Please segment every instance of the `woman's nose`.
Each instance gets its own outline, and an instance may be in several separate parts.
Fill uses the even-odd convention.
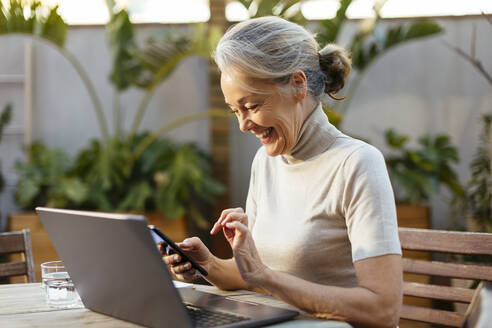
[[[248,132],[252,125],[252,123],[248,117],[247,113],[240,113],[238,116],[239,127],[242,132]]]

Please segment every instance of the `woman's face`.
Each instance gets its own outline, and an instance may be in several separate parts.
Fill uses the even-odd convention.
[[[289,153],[295,145],[301,129],[304,120],[306,116],[300,103],[305,96],[305,93],[299,96],[299,92],[289,92],[285,95],[280,95],[273,83],[253,78],[248,77],[243,74],[236,71],[229,71],[229,73],[223,72],[221,76],[221,86],[226,102],[238,119],[239,127],[242,132],[250,132],[256,136],[262,143],[265,147],[267,154],[273,156]],[[267,94],[257,93],[253,93],[241,87],[244,84],[252,86],[256,89],[264,90]]]

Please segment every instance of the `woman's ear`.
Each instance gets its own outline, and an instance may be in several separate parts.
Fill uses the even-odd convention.
[[[307,79],[303,71],[297,71],[291,75],[290,82],[293,92],[293,96],[296,103],[301,102],[307,95]]]

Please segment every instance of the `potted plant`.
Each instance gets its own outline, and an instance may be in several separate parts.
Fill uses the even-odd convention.
[[[57,13],[57,7],[48,8],[37,1],[32,2],[27,9],[25,2],[13,0],[7,8],[0,1],[0,35],[18,35],[32,38],[57,50],[60,55],[71,63],[86,88],[93,105],[101,133],[102,138],[93,140],[72,159],[61,151],[36,142],[25,150],[29,153],[28,161],[15,165],[20,176],[16,193],[18,201],[26,210],[41,205],[97,210],[135,212],[164,211],[168,219],[180,218],[191,225],[205,226],[209,223],[204,217],[204,209],[223,188],[212,179],[209,167],[210,157],[192,144],[177,144],[161,136],[172,129],[195,120],[228,116],[227,112],[215,110],[186,116],[151,131],[140,131],[140,123],[157,86],[169,76],[183,59],[189,56],[208,56],[219,36],[215,30],[207,30],[200,24],[192,26],[186,31],[167,31],[148,39],[142,47],[134,41],[133,26],[125,9],[116,8],[114,1],[107,1],[110,19],[106,26],[113,62],[110,80],[115,91],[113,95],[115,124],[113,133],[109,129],[99,97],[93,83],[77,58],[64,47],[67,34],[67,25]],[[131,88],[141,89],[143,95],[129,130],[124,132],[118,100],[121,94]],[[165,219],[161,216],[158,220],[163,223]]]
[[[444,135],[431,136],[425,135],[418,139],[419,148],[411,149],[406,146],[409,140],[408,136],[398,134],[394,129],[388,129],[385,133],[385,141],[392,151],[386,155],[386,162],[392,183],[395,190],[395,197],[397,201],[399,214],[405,214],[398,217],[400,225],[424,228],[430,228],[428,204],[431,195],[438,193],[442,185],[452,193],[454,199],[460,199],[464,197],[464,190],[459,182],[457,174],[451,164],[459,162],[457,148],[451,144],[448,136]],[[427,213],[425,218],[411,213],[413,212]],[[411,217],[415,221],[408,221]]]
[[[466,216],[466,229],[471,231],[492,232],[492,188],[491,167],[492,141],[491,143],[492,133],[490,127],[492,120],[492,113],[482,115],[482,129],[479,136],[479,143],[469,167],[471,172],[471,177],[467,185],[466,192],[466,197],[462,198],[462,202],[457,202],[455,208],[456,213],[460,216],[458,223],[463,229],[462,218]],[[476,35],[477,37],[476,28],[474,24],[470,44],[470,52],[468,53],[462,49],[447,43],[445,44],[461,57],[471,64],[473,68],[483,76],[490,86],[492,86],[492,74],[485,69],[483,64],[480,59],[476,57]],[[492,19],[483,13],[482,14],[485,20],[492,26]]]
[[[466,195],[461,202],[456,204],[458,209],[457,211],[461,217],[466,217],[466,229],[470,231],[487,232],[492,234],[492,184],[490,152],[491,142],[491,131],[490,127],[492,122],[492,114],[484,114],[482,117],[482,127],[479,139],[479,143],[469,167],[471,172],[471,176],[466,186]]]

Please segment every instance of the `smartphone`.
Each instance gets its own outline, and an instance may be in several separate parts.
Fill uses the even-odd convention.
[[[193,268],[200,272],[203,276],[207,276],[208,272],[189,257],[167,236],[159,229],[153,225],[149,225],[148,227],[156,244],[157,244],[162,242],[166,248],[166,253],[169,255],[174,253],[178,253],[181,257],[183,262],[190,262]]]

